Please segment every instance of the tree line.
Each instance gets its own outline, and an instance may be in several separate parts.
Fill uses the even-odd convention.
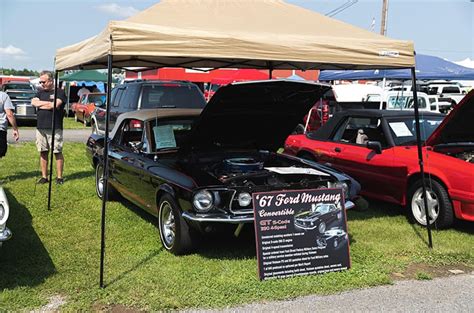
[[[0,68],[0,75],[5,75],[24,76],[39,76],[39,72],[38,71],[30,70],[25,68],[22,70],[10,69],[4,68]]]

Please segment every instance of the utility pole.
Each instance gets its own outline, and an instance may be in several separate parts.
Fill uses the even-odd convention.
[[[388,13],[388,0],[383,0],[382,14],[381,23],[381,27],[380,34],[384,36],[386,35],[387,26],[386,28]]]

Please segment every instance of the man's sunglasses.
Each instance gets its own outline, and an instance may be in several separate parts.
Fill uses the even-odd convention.
[[[39,81],[40,84],[44,84],[49,81]]]

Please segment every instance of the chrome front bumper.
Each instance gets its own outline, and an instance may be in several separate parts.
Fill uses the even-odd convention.
[[[195,222],[214,222],[234,224],[247,223],[253,223],[254,219],[253,214],[243,215],[238,216],[236,215],[230,215],[221,213],[211,214],[207,213],[205,214],[201,214],[189,212],[183,212],[182,217],[187,220]],[[351,209],[355,207],[354,203],[351,201],[346,201],[345,205],[345,209]]]

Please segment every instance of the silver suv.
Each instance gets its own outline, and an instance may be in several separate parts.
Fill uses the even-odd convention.
[[[123,113],[135,110],[157,108],[198,108],[202,109],[206,104],[204,96],[200,89],[194,83],[183,81],[157,81],[136,80],[129,81],[117,86],[112,90],[111,95],[110,120],[110,130],[112,129],[118,116]],[[97,106],[91,117],[92,132],[103,134],[105,130],[105,121],[106,105],[101,106]]]
[[[15,116],[17,120],[36,120],[36,108],[31,105],[31,100],[36,94],[36,90],[30,83],[26,82],[9,82],[2,85],[2,90],[6,92],[9,96],[15,108]]]

